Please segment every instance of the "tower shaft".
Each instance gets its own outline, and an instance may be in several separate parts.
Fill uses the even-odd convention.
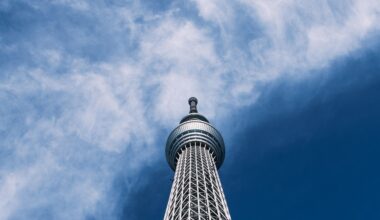
[[[177,160],[174,179],[165,215],[164,220],[204,220],[211,220],[216,219],[229,220],[231,219],[226,202],[215,163],[215,156],[208,145],[204,143],[196,141],[192,141],[183,145],[176,155],[176,160]]]

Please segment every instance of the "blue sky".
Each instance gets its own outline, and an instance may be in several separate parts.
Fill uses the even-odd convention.
[[[0,7],[0,219],[161,219],[164,213],[173,175],[164,158],[164,145],[168,134],[188,111],[187,98],[195,95],[199,100],[199,110],[223,133],[227,149],[226,160],[219,172],[233,219],[380,219],[380,198],[378,169],[380,112],[380,3],[375,0],[327,1],[268,1],[264,0],[216,1],[108,1],[64,0],[42,1],[2,0]]]

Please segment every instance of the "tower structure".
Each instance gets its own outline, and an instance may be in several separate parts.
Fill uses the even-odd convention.
[[[206,117],[198,113],[197,108],[197,99],[193,97],[188,100],[190,107],[190,113],[181,120],[179,125],[172,131],[167,140],[165,152],[167,161],[175,173],[174,179],[165,214],[164,220],[212,220],[216,219],[229,220],[231,219],[217,170],[222,165],[225,155],[225,148],[223,139],[219,132],[210,124]]]

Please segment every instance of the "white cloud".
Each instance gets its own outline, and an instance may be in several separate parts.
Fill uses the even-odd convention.
[[[277,75],[287,71],[299,71],[303,72],[313,69],[327,66],[332,60],[350,53],[361,47],[370,33],[378,29],[380,3],[377,1],[352,1],[348,2],[340,1],[297,1],[242,1],[243,4],[249,7],[252,13],[252,18],[257,19],[263,25],[264,33],[263,38],[271,44],[263,51],[263,59],[271,66],[273,66],[272,73]],[[262,68],[267,68],[267,64]]]
[[[16,136],[11,136],[11,132],[4,137],[1,145],[2,151],[10,152],[10,156],[2,159],[4,165],[0,167],[1,180],[0,193],[3,199],[0,208],[3,212],[0,218],[5,220],[9,217],[27,218],[27,213],[43,208],[54,209],[54,217],[60,219],[82,219],[89,213],[94,213],[97,204],[108,199],[107,194],[114,178],[117,173],[126,172],[128,177],[138,171],[142,164],[151,163],[150,155],[157,153],[153,141],[155,136],[146,116],[146,110],[142,102],[139,73],[127,66],[122,65],[114,68],[109,66],[104,67],[100,66],[93,67],[99,73],[76,70],[82,74],[68,74],[63,76],[51,75],[41,70],[29,73],[21,72],[15,72],[7,82],[2,82],[0,87],[2,92],[12,94],[1,98],[4,104],[13,103],[12,96],[16,96],[20,108],[24,102],[27,109],[22,109],[18,114],[13,115],[3,106],[1,110],[6,113],[9,121],[6,125],[25,132],[18,131]],[[20,117],[21,124],[11,125],[14,117]],[[120,162],[120,156],[126,154],[125,162]],[[24,209],[25,213],[18,213],[20,206]],[[34,97],[34,101],[29,103],[28,97]],[[116,206],[115,201],[110,200],[109,204]],[[139,149],[144,149],[142,153]]]
[[[214,114],[214,107],[210,107],[215,103],[215,96],[222,88],[220,75],[222,65],[216,52],[214,44],[208,35],[207,30],[196,27],[193,23],[186,21],[175,21],[172,19],[164,19],[156,29],[154,29],[141,40],[141,52],[140,57],[144,65],[148,66],[144,72],[148,72],[152,71],[155,74],[149,74],[147,81],[157,86],[158,91],[154,105],[156,118],[163,124],[170,122],[177,121],[184,113],[188,111],[187,100],[189,96],[196,96],[203,100],[202,105],[204,112],[210,115]]]
[[[194,2],[197,7],[199,14],[199,16],[203,17],[205,20],[214,22],[218,24],[219,25],[224,25],[225,23],[229,23],[233,22],[234,11],[233,10],[234,3],[232,2],[227,1],[223,0],[214,0],[206,1],[196,0],[192,0],[192,2]]]

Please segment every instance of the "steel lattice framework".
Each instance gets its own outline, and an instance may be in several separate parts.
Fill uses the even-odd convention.
[[[165,215],[164,220],[188,220],[192,219],[205,220],[218,219],[227,220],[231,219],[217,170],[223,162],[224,158],[224,143],[222,137],[216,129],[210,125],[207,119],[198,113],[196,107],[197,101],[194,97],[189,99],[190,109],[190,114],[182,119],[180,125],[169,135],[166,147],[166,156],[169,164],[174,171],[175,169],[175,175]]]

